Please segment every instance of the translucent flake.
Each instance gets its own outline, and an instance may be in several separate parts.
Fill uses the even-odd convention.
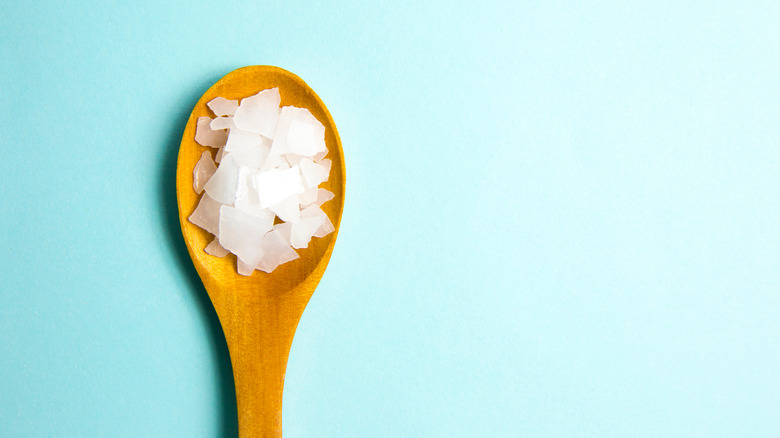
[[[231,129],[225,145],[225,151],[228,152],[250,148],[254,148],[263,145],[270,147],[271,141],[258,134],[240,129]]]
[[[302,219],[315,217],[325,215],[324,211],[320,207],[316,205],[311,205],[301,210],[300,215]]]
[[[271,156],[269,152],[269,156],[266,159],[261,168],[262,170],[275,169],[289,169],[291,166],[283,156]]]
[[[308,123],[312,125],[319,126],[324,126],[307,108],[299,108],[297,120]]]
[[[273,230],[264,236],[261,247],[263,254],[261,261],[257,265],[257,269],[269,273],[276,269],[279,265],[296,259],[300,256],[292,249],[287,241],[283,237],[278,230]]]
[[[307,247],[309,242],[314,234],[322,224],[325,218],[325,214],[301,219],[298,223],[293,223],[291,229],[290,243],[292,247],[298,249]]]
[[[200,194],[203,190],[203,187],[215,172],[217,168],[213,160],[212,160],[210,152],[204,151],[195,166],[193,172],[193,187],[196,193]]]
[[[238,169],[233,159],[228,155],[224,156],[219,166],[214,174],[204,186],[204,190],[215,200],[224,204],[231,204],[234,202],[238,179]]]
[[[237,271],[240,275],[249,276],[255,271],[255,266],[244,263],[241,259],[237,258]]]
[[[322,224],[314,234],[313,237],[324,237],[334,231],[336,230],[334,226],[327,215],[324,215],[324,220]]]
[[[243,262],[251,266],[256,266],[259,262],[263,255],[261,244],[263,237],[272,227],[266,221],[246,214],[233,207],[224,205],[220,208],[219,221],[219,242],[226,249],[233,253]]]
[[[215,235],[218,235],[219,229],[219,215],[221,204],[210,197],[208,194],[204,193],[201,198],[196,208],[188,219],[191,223]]]
[[[233,121],[233,117],[229,116],[225,116],[221,117],[218,117],[212,120],[209,127],[213,130],[218,130],[233,129],[235,126]]]
[[[256,170],[260,168],[265,161],[269,150],[266,146],[258,146],[257,147],[225,152],[223,156],[231,156],[236,164],[239,166],[244,166]]]
[[[215,163],[220,163],[224,152],[224,147],[220,147],[222,148],[219,148],[215,156],[215,160],[214,158]]]
[[[286,142],[286,131],[282,131],[281,129],[277,129],[276,133],[277,132],[272,144],[270,155],[272,157],[278,157],[290,153],[289,149]]]
[[[218,148],[224,146],[227,139],[227,133],[222,130],[212,130],[210,126],[211,118],[207,117],[199,117],[197,121],[195,139],[197,143],[203,146]]]
[[[288,134],[291,124],[296,121],[310,124],[311,126],[320,127],[324,130],[324,126],[312,115],[308,109],[291,106],[286,106],[281,108],[270,156],[273,156],[286,154],[291,152],[288,143]]]
[[[203,249],[208,254],[221,258],[227,255],[230,252],[223,247],[222,247],[219,242],[217,237],[213,237],[215,238]]]
[[[307,188],[303,193],[299,194],[299,202],[301,206],[305,207],[311,205],[322,206],[326,202],[334,198],[334,194],[331,192],[323,188],[311,187],[313,188]]]
[[[332,166],[332,161],[329,159],[323,159],[316,163],[325,168],[327,173],[329,176]]]
[[[234,202],[236,209],[240,205],[258,204],[259,202],[256,192],[254,189],[252,182],[255,171],[245,166],[239,165],[238,170],[237,186],[235,194]]]
[[[273,229],[279,232],[286,242],[290,242],[291,233],[292,225],[291,223],[282,222],[273,226]]]
[[[307,206],[311,204],[316,202],[318,198],[318,188],[314,187],[305,188],[304,192],[298,195],[299,199],[299,204],[302,206]]]
[[[283,155],[283,156],[290,166],[292,166],[298,164],[304,157],[300,155],[291,153],[288,153]]]
[[[235,207],[245,213],[252,216],[262,219],[266,220],[269,224],[273,224],[275,217],[276,217],[273,211],[268,208],[263,208],[258,204],[244,204]]]
[[[291,247],[287,247],[289,248],[289,250],[285,248],[284,249],[279,259],[279,264],[283,264],[294,260],[299,258],[298,252],[294,251]]]
[[[316,199],[313,204],[320,207],[326,202],[334,198],[335,195],[331,192],[323,188],[318,188],[316,194]]]
[[[273,169],[263,172],[257,173],[254,178],[259,200],[262,207],[270,207],[290,196],[302,193],[304,188],[302,183],[298,166],[288,169]]]
[[[280,219],[286,222],[294,223],[300,221],[300,208],[297,195],[292,195],[277,203],[270,207],[270,210],[274,212]]]
[[[295,120],[291,122],[287,135],[287,143],[289,151],[293,153],[308,157],[312,157],[319,152],[327,151],[325,143],[325,128],[321,124],[315,125],[305,122]]]
[[[316,162],[318,162],[322,160],[328,153],[328,152],[326,149],[325,151],[319,152],[313,156],[313,160]]]
[[[329,169],[320,164],[314,162],[307,158],[303,158],[299,164],[300,170],[307,187],[316,187],[321,183],[328,179]]]
[[[335,228],[325,212],[317,205],[312,205],[307,207],[301,211],[301,215],[302,221],[312,218],[322,218],[323,221],[313,234],[313,237],[323,237],[335,230]]]
[[[331,192],[323,188],[319,188],[318,191],[317,200],[316,202],[318,206],[320,206],[326,202],[333,199],[335,197],[334,193]]]
[[[260,134],[273,139],[279,116],[279,106],[281,99],[278,88],[271,88],[273,89],[264,90],[255,95],[242,99],[234,114],[234,122],[238,128]]]
[[[233,115],[235,111],[238,106],[238,100],[229,100],[222,97],[218,97],[207,103],[207,105],[212,111],[216,116],[228,116]]]

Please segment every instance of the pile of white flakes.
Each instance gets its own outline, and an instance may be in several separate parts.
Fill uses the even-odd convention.
[[[243,275],[251,275],[255,269],[270,273],[279,265],[299,258],[295,249],[306,248],[313,237],[323,237],[334,231],[334,226],[321,208],[322,204],[333,198],[334,194],[318,186],[328,179],[332,161],[326,158],[325,128],[307,109],[290,106],[279,107],[281,100],[278,88],[271,88],[237,101],[218,97],[206,104],[217,117],[198,117],[195,139],[198,144],[218,149],[214,161],[209,151],[204,151],[193,172],[193,186],[196,193],[204,192],[197,207],[189,218],[190,222],[213,234],[214,238],[205,248],[205,252],[216,257],[225,257],[229,251],[237,256],[237,272]]]

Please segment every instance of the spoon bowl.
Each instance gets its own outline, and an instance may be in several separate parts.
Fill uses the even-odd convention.
[[[282,394],[287,361],[294,334],[302,313],[324,272],[331,255],[339,229],[344,200],[345,176],[343,152],[337,129],[327,108],[313,90],[297,76],[281,68],[270,66],[251,66],[234,70],[209,88],[195,105],[184,131],[177,162],[176,188],[181,228],[189,254],[213,304],[223,329],[230,354],[236,388],[239,437],[280,437]],[[236,258],[233,254],[220,258],[205,254],[204,249],[211,239],[209,233],[189,222],[188,218],[197,206],[200,196],[193,190],[193,169],[204,150],[217,151],[197,144],[194,139],[198,116],[213,116],[205,104],[218,96],[230,99],[242,99],[274,86],[279,88],[282,106],[290,105],[307,108],[326,128],[325,139],[332,165],[329,179],[320,186],[334,193],[334,198],[321,206],[336,228],[334,232],[322,238],[313,238],[307,248],[298,250],[299,258],[279,266],[271,273],[256,271],[250,276],[238,275],[236,267]]]

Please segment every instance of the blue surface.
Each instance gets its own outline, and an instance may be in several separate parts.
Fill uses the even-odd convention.
[[[4,5],[0,13],[0,173],[2,252],[0,323],[0,437],[77,436],[236,436],[231,369],[221,329],[186,253],[176,218],[174,171],[179,139],[193,104],[211,84],[237,66],[275,64],[302,76],[327,104],[342,134],[348,173],[347,201],[341,231],[331,263],[301,322],[289,361],[284,408],[285,437],[775,437],[780,435],[780,226],[780,6],[775,2],[655,2],[650,6],[629,2],[549,2],[545,4],[441,2],[415,6],[386,2],[303,3],[179,2],[30,2]]]

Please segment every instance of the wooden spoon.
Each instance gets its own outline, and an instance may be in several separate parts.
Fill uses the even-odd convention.
[[[339,228],[344,199],[345,175],[343,152],[339,136],[332,118],[324,104],[311,88],[297,76],[281,68],[269,66],[251,66],[238,69],[228,74],[206,91],[194,108],[184,131],[177,163],[177,194],[180,224],[189,254],[212,302],[223,328],[230,354],[236,388],[239,437],[281,437],[282,394],[287,361],[295,330],[304,309],[321,278],[329,261]],[[218,96],[230,99],[240,99],[277,86],[281,95],[281,104],[307,108],[326,128],[325,138],[332,164],[329,180],[321,185],[336,195],[322,206],[337,230],[323,238],[313,238],[307,249],[298,250],[300,258],[280,266],[270,274],[256,271],[250,276],[237,275],[235,255],[219,258],[204,253],[212,235],[187,221],[200,199],[193,189],[193,168],[204,150],[216,150],[201,146],[194,141],[197,118],[203,116],[215,117],[205,104]]]

